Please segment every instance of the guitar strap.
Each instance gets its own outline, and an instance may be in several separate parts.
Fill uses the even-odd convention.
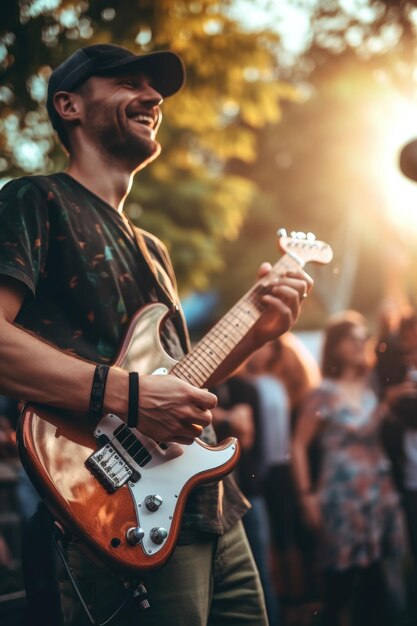
[[[151,234],[137,227],[129,219],[129,223],[134,233],[137,245],[140,252],[145,260],[145,264],[150,273],[151,283],[154,287],[159,300],[163,303],[174,313],[171,318],[179,337],[184,352],[187,353],[190,349],[190,342],[184,315],[178,295],[174,271],[168,254],[165,248],[157,238]]]

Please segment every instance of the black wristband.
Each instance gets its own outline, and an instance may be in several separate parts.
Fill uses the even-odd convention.
[[[136,372],[129,372],[129,396],[127,425],[132,428],[137,426],[138,417],[139,401],[139,374]]]
[[[91,391],[89,411],[89,416],[95,420],[99,420],[102,416],[104,396],[107,378],[110,367],[104,364],[97,364],[94,375]]]

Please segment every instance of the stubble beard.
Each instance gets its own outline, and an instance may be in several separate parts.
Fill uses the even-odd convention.
[[[106,120],[105,110],[99,119],[91,112],[88,117],[87,121],[90,135],[101,153],[111,161],[118,160],[126,163],[131,171],[138,170],[150,162],[157,158],[161,151],[161,145],[154,139],[145,137],[128,130],[122,134],[119,129],[115,129],[113,124],[111,125]]]

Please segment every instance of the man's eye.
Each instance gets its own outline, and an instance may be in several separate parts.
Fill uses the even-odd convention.
[[[136,83],[134,81],[124,80],[122,84],[126,87],[130,89],[134,89],[136,87]]]

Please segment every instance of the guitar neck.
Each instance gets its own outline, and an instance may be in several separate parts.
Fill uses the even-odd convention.
[[[255,284],[229,311],[194,347],[183,359],[174,366],[170,373],[198,387],[203,387],[207,381],[211,378],[230,354],[248,333],[260,317],[264,307],[260,300],[265,285],[269,282],[271,273],[267,278],[262,279]],[[288,271],[298,270],[304,266],[304,262],[294,255],[285,254],[271,269],[272,274],[279,276]]]

